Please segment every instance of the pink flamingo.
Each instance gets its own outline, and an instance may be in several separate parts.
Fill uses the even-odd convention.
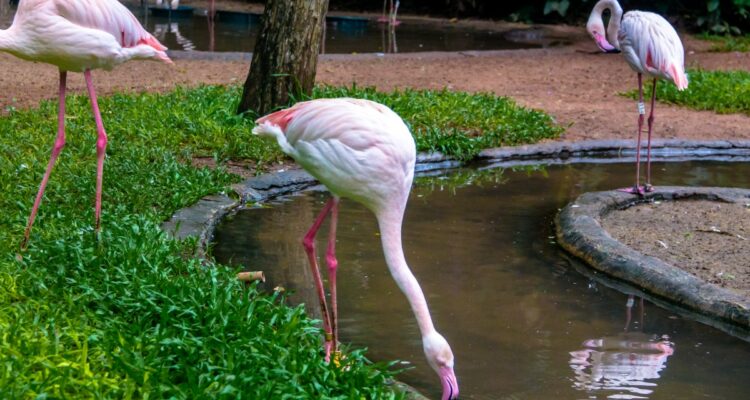
[[[688,88],[688,81],[684,69],[684,52],[682,44],[674,28],[660,15],[651,12],[631,11],[624,14],[617,0],[601,0],[595,5],[587,23],[587,30],[603,52],[622,52],[630,67],[637,72],[639,93],[638,112],[638,136],[636,156],[636,182],[634,187],[622,190],[631,193],[637,193],[641,195],[652,190],[650,164],[651,142],[657,78],[673,81],[680,91]],[[643,74],[653,78],[653,84],[650,114],[648,120],[647,181],[644,187],[640,187],[640,159],[641,137],[645,113],[645,105],[643,101],[643,93],[642,78]],[[605,34],[602,14],[606,9],[610,9],[611,17]]]
[[[336,356],[337,333],[336,261],[335,252],[337,217],[340,198],[347,197],[363,204],[373,212],[378,220],[386,262],[394,279],[409,301],[421,333],[424,351],[428,362],[440,377],[444,400],[458,398],[458,384],[453,370],[454,358],[448,342],[434,328],[423,292],[405,261],[401,238],[401,226],[414,172],[416,150],[412,136],[401,118],[390,109],[371,100],[345,99],[321,99],[298,103],[290,108],[273,113],[257,120],[253,133],[275,138],[282,149],[329,189],[333,194],[302,241],[313,273],[323,315],[323,322],[326,335],[326,361],[330,360],[331,348]],[[329,314],[315,253],[314,238],[323,221],[330,213],[331,219],[326,260],[329,276],[332,310]]]
[[[90,98],[98,134],[97,147],[97,172],[95,206],[95,226],[98,234],[100,223],[103,167],[107,138],[101,118],[90,70],[97,68],[110,70],[115,66],[131,59],[154,59],[172,63],[165,52],[166,48],[144,29],[130,11],[116,0],[22,0],[19,5],[12,24],[7,30],[0,30],[0,51],[5,51],[25,60],[44,62],[58,66],[60,73],[58,123],[58,132],[46,170],[38,191],[26,228],[21,248],[25,249],[47,183],[55,162],[65,143],[64,121],[65,107],[66,77],[68,71],[83,72]]]

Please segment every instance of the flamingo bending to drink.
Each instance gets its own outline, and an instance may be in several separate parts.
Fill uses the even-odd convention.
[[[103,125],[91,76],[91,70],[97,68],[109,70],[118,65],[131,59],[153,59],[171,63],[164,46],[143,28],[131,12],[116,0],[22,0],[19,5],[12,24],[7,30],[0,30],[0,50],[26,60],[43,62],[55,65],[60,69],[58,124],[58,133],[46,171],[39,188],[26,228],[21,248],[25,249],[47,183],[55,162],[65,143],[64,120],[67,71],[83,72],[90,98],[97,129],[97,172],[95,206],[95,230],[99,231],[100,223],[103,167],[107,138]]]
[[[322,310],[324,329],[326,333],[326,360],[330,360],[331,349],[335,352],[337,340],[337,315],[335,238],[340,197],[347,197],[361,203],[373,212],[378,220],[386,262],[395,281],[407,298],[418,323],[427,361],[440,377],[443,391],[442,400],[455,399],[458,395],[458,385],[453,369],[454,357],[448,342],[434,328],[425,298],[419,284],[407,265],[402,248],[401,229],[405,209],[413,178],[416,155],[415,143],[403,120],[389,108],[373,101],[354,99],[320,99],[300,103],[258,119],[252,133],[275,138],[283,151],[289,155],[330,190],[333,196],[324,207],[303,240],[313,274]],[[328,267],[332,310],[329,314],[315,253],[314,238],[323,221],[330,213],[331,219],[326,260]]]
[[[636,181],[634,187],[622,190],[632,193],[644,194],[645,192],[652,191],[650,166],[651,140],[656,92],[656,84],[658,78],[674,82],[679,91],[688,88],[688,80],[684,70],[684,48],[675,29],[660,15],[651,12],[631,11],[624,14],[617,0],[601,0],[595,5],[587,23],[587,30],[602,51],[612,53],[621,52],[632,69],[637,72],[639,93],[638,112],[638,135],[636,155]],[[647,180],[645,186],[640,186],[640,159],[641,137],[645,113],[642,80],[643,75],[653,78],[650,115],[648,121]],[[610,9],[611,16],[606,31],[603,22],[602,15],[605,9]]]

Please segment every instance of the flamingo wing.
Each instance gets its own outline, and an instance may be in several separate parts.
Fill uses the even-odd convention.
[[[688,83],[684,70],[684,49],[677,33],[670,23],[658,14],[647,12],[632,11],[625,14],[623,18],[619,34],[624,55],[629,63],[636,71],[673,81],[680,90],[687,88]]]
[[[60,16],[75,24],[88,28],[97,29],[111,34],[122,47],[134,47],[138,45],[148,45],[159,51],[163,51],[167,48],[145,30],[133,14],[117,0],[53,0],[55,8]]]
[[[305,169],[322,182],[334,193],[343,197],[349,197],[370,207],[388,202],[388,196],[395,196],[411,185],[416,150],[413,139],[402,119],[390,109],[380,104],[366,100],[354,99],[320,99],[299,103],[292,107],[258,119],[254,133],[275,137],[285,152],[297,160]]]

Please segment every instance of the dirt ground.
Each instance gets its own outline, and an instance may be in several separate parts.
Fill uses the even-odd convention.
[[[318,67],[317,80],[320,84],[373,86],[381,90],[407,87],[491,92],[513,98],[522,105],[543,110],[552,115],[558,123],[568,127],[561,140],[570,140],[634,138],[637,114],[634,102],[617,94],[636,87],[636,76],[620,55],[602,54],[586,35],[583,27],[557,26],[544,28],[548,34],[568,40],[572,45],[559,48],[486,52],[334,55],[322,55]],[[678,202],[638,207],[613,215],[610,228],[623,235],[622,240],[653,255],[678,262],[680,266],[713,282],[750,294],[750,248],[743,239],[709,231],[711,226],[750,238],[747,209],[737,210],[722,204],[722,213],[716,212],[716,204]],[[243,83],[250,65],[245,61],[176,59],[173,66],[152,62],[130,62],[111,71],[94,71],[94,79],[99,95],[119,91],[167,91],[178,85]],[[690,139],[750,139],[750,117],[737,114],[723,115],[657,103],[654,137]],[[0,114],[8,107],[33,107],[40,100],[56,97],[58,74],[56,67],[39,63],[29,63],[2,52],[0,56]],[[687,66],[709,69],[750,69],[750,53],[710,53],[706,42],[684,35]],[[436,23],[459,23],[503,30],[510,24],[481,21],[441,21]],[[81,74],[69,74],[69,87],[73,92],[84,93],[85,87]],[[707,219],[683,218],[698,212],[705,214]],[[645,229],[643,215],[649,215]],[[741,231],[737,221],[745,222]]]
[[[626,209],[609,213],[602,219],[602,227],[617,240],[642,253],[656,257],[668,263],[681,268],[707,281],[736,292],[746,297],[750,295],[750,204],[734,204],[703,200],[684,200],[643,204]]]

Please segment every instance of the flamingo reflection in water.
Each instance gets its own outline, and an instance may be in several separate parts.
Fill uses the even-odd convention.
[[[640,319],[637,330],[630,331],[632,311],[635,303],[634,296],[630,295],[626,304],[626,321],[624,331],[611,336],[589,339],[583,342],[583,349],[570,352],[571,358],[569,363],[575,375],[573,386],[577,389],[588,392],[609,391],[618,392],[615,398],[626,398],[630,399],[645,398],[653,392],[661,373],[666,367],[667,358],[674,353],[674,348],[668,337],[644,333],[643,328],[644,303],[642,297],[638,308]]]

